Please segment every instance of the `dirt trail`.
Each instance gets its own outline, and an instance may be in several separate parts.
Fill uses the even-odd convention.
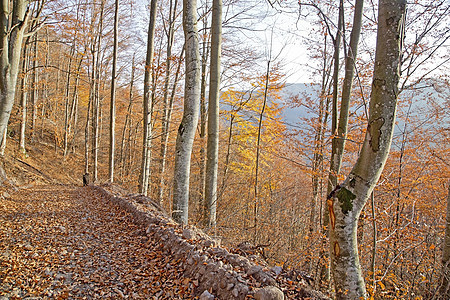
[[[110,299],[128,298],[133,299],[194,299],[195,281],[183,277],[179,262],[173,260],[162,251],[161,246],[148,238],[143,230],[132,223],[128,214],[85,188],[65,186],[41,186],[10,193],[8,198],[0,199],[0,299],[91,299],[95,298]]]

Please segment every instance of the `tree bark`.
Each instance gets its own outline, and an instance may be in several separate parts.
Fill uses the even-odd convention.
[[[151,119],[152,103],[150,95],[150,88],[152,80],[152,65],[154,53],[154,44],[157,2],[157,0],[152,0],[151,3],[149,25],[148,33],[147,50],[145,71],[144,78],[144,98],[143,102],[144,120],[143,148],[141,165],[141,169],[139,189],[140,193],[146,196],[148,193],[148,187],[150,175],[151,148],[152,128]]]
[[[117,65],[118,39],[118,19],[119,1],[117,0],[115,2],[114,28],[114,35],[113,58],[112,70],[111,81],[111,88],[110,111],[110,131],[109,133],[110,137],[109,160],[109,180],[111,183],[114,182],[114,172],[115,140],[115,126],[116,110],[115,106],[116,98],[116,91],[117,73],[116,69]]]
[[[386,0],[380,0],[379,6],[377,39],[374,74],[370,105],[370,112],[365,139],[357,161],[349,175],[343,183],[335,188],[327,199],[330,219],[330,239],[331,269],[334,279],[337,299],[357,299],[366,298],[366,290],[360,267],[357,245],[357,224],[360,213],[377,183],[385,164],[390,149],[395,121],[400,71],[406,0],[400,0],[390,1]]]
[[[26,42],[23,50],[22,63],[22,67],[21,90],[21,109],[22,117],[20,126],[19,145],[19,150],[22,154],[26,155],[25,140],[25,136],[27,116],[27,94],[28,90],[27,87],[27,68],[28,62],[27,51],[28,47]]]
[[[349,111],[351,94],[354,74],[355,66],[355,61],[357,56],[358,44],[361,30],[363,9],[364,0],[356,0],[354,16],[352,28],[349,45],[349,50],[346,55],[345,66],[345,75],[343,85],[340,111],[339,116],[339,121],[336,129],[337,133],[333,132],[332,151],[330,165],[329,184],[328,192],[334,189],[337,183],[337,177],[340,172],[347,134]]]
[[[175,221],[185,224],[188,224],[188,208],[189,188],[190,166],[190,160],[194,138],[199,116],[200,88],[200,77],[201,73],[200,66],[199,41],[197,27],[196,4],[196,0],[183,0],[183,26],[185,38],[185,63],[186,67],[185,78],[184,105],[183,117],[178,129],[175,152],[174,184],[173,191],[173,210],[172,215]]]
[[[207,152],[205,191],[205,201],[207,206],[208,226],[215,227],[216,223],[217,191],[218,165],[219,143],[219,115],[220,81],[221,53],[222,31],[222,0],[213,0],[212,15],[211,59],[210,74],[208,113],[208,129]]]
[[[208,1],[206,1],[204,10],[203,27],[204,36],[203,40],[201,58],[201,77],[200,100],[200,127],[199,138],[200,142],[199,161],[199,179],[198,196],[198,207],[199,215],[203,217],[207,210],[207,206],[205,200],[205,174],[206,168],[205,149],[206,127],[207,118],[206,103],[206,90],[207,70],[206,72],[210,48],[208,46],[210,34],[207,33],[208,25],[207,19],[208,9]],[[208,223],[207,219],[204,219],[205,223]]]
[[[24,0],[17,0],[13,1],[12,12],[10,9],[10,0],[1,0],[0,7],[0,72],[1,70],[0,80],[0,145],[3,140],[5,131],[7,127],[15,97],[17,79],[19,70],[19,62],[21,53],[23,37],[29,21],[30,15],[27,9],[28,5],[28,1]]]

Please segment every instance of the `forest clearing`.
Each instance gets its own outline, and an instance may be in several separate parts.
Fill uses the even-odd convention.
[[[0,245],[0,299],[44,298],[265,299],[259,293],[290,299],[450,299],[450,55],[450,3],[446,0],[345,1],[195,0],[3,0],[0,5],[0,202],[1,206]],[[189,250],[168,247],[166,234]]]

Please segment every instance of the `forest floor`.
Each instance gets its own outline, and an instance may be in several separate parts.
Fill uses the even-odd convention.
[[[161,246],[146,236],[142,229],[133,224],[127,213],[86,188],[61,185],[43,185],[8,192],[0,202],[0,299],[66,299],[119,298],[142,299],[194,299],[195,282],[182,276],[183,272],[178,263],[164,253]]]

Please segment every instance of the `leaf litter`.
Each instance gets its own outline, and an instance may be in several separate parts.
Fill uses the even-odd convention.
[[[174,260],[163,251],[163,246],[146,236],[143,229],[132,223],[130,216],[124,211],[87,189],[70,186],[40,186],[13,192],[6,198],[0,200],[0,296],[12,299],[100,299],[194,299],[195,281],[184,277],[180,262]]]

